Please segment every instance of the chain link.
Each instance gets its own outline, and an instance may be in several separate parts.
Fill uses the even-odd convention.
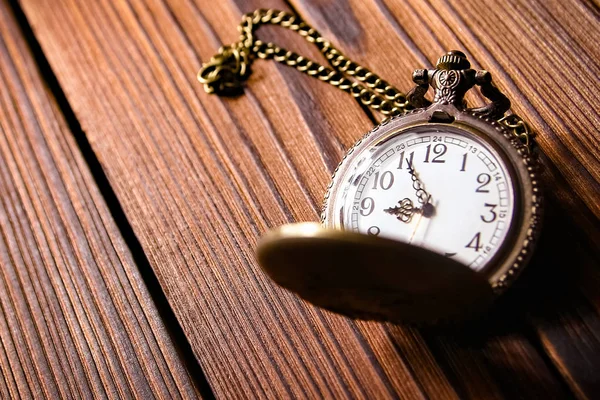
[[[387,117],[401,114],[412,107],[403,93],[371,71],[349,59],[313,28],[296,15],[272,9],[259,9],[251,13],[245,14],[238,28],[240,35],[239,41],[229,46],[223,46],[209,62],[204,64],[198,74],[198,79],[204,86],[206,92],[224,95],[238,94],[242,89],[242,83],[250,76],[250,67],[255,58],[272,59],[280,63],[294,68],[301,72],[330,84],[350,94],[362,104],[375,110]],[[282,48],[275,44],[256,39],[255,32],[260,26],[269,24],[279,26],[298,33],[308,41],[316,46],[333,67],[321,65],[294,52]],[[512,114],[500,119],[499,122],[508,127],[519,140],[530,149],[532,135],[526,123],[518,116]]]
[[[221,48],[216,56],[208,63],[204,65],[198,76],[199,81],[203,83],[207,93],[234,94],[241,89],[241,84],[250,74],[250,66],[254,58],[271,59],[328,83],[350,94],[363,104],[387,116],[391,116],[403,113],[409,106],[406,95],[372,72],[345,57],[342,53],[316,31],[297,16],[283,11],[259,9],[252,13],[244,15],[239,27],[240,37],[239,42]],[[266,43],[255,38],[255,32],[261,25],[276,25],[294,31],[316,46],[331,64],[333,68],[321,65],[294,52],[284,49],[273,43]],[[358,82],[349,79],[349,77],[355,78]]]

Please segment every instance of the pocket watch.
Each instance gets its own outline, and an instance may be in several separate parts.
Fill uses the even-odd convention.
[[[243,18],[240,42],[221,49],[198,74],[207,91],[228,94],[238,92],[247,76],[252,58],[271,58],[337,86],[388,117],[351,147],[335,171],[325,197],[321,222],[285,225],[266,234],[258,244],[257,256],[262,268],[275,282],[317,305],[353,317],[409,322],[425,322],[460,318],[482,312],[509,286],[527,263],[533,251],[540,227],[542,198],[535,157],[530,153],[531,135],[526,124],[514,114],[507,114],[511,103],[493,83],[490,72],[472,69],[464,53],[453,50],[441,56],[434,69],[416,69],[413,74],[414,87],[406,96],[370,71],[347,59],[312,28],[294,16],[281,11],[259,10]],[[334,68],[324,67],[270,43],[262,43],[252,35],[257,27],[265,23],[277,24],[299,32],[318,47]],[[468,108],[463,97],[475,85],[490,102],[481,108]],[[433,100],[426,100],[426,94],[432,88]]]

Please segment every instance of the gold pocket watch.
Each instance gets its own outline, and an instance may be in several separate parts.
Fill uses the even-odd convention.
[[[458,51],[448,52],[439,59],[435,69],[417,69],[412,76],[416,86],[406,96],[371,72],[347,59],[312,28],[294,16],[281,11],[259,10],[243,18],[240,42],[222,49],[198,74],[208,92],[227,94],[237,91],[248,75],[253,57],[272,58],[341,88],[369,106],[390,117],[359,140],[347,153],[335,172],[325,198],[321,223],[289,224],[271,231],[260,240],[257,253],[261,266],[275,282],[317,305],[352,317],[409,322],[425,322],[460,318],[483,311],[516,278],[530,258],[537,238],[541,219],[541,196],[535,158],[530,154],[530,134],[524,122],[513,114],[505,116],[511,102],[493,85],[490,73],[472,69],[465,55]],[[267,22],[297,31],[318,47],[334,68],[324,67],[270,43],[263,43],[253,37],[254,29]],[[467,108],[463,95],[476,85],[491,103],[479,108]],[[434,93],[432,102],[424,97],[431,87]]]

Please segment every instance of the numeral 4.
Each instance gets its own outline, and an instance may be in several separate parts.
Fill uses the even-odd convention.
[[[483,247],[480,243],[481,239],[481,232],[478,232],[473,238],[465,247],[467,248],[471,248],[475,250],[477,253]]]

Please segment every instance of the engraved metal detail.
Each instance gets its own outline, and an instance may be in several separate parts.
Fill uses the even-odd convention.
[[[487,71],[471,69],[464,53],[457,51],[450,51],[439,59],[435,69],[428,70],[420,69],[413,71],[413,81],[418,85],[407,94],[407,99],[415,106],[427,106],[431,104],[424,96],[430,86],[435,90],[434,103],[452,104],[460,110],[464,109],[494,119],[500,119],[510,107],[510,102],[507,97],[498,90],[492,82],[491,74]],[[467,91],[476,85],[480,87],[481,93],[491,101],[484,107],[468,109],[465,105],[464,96]]]

